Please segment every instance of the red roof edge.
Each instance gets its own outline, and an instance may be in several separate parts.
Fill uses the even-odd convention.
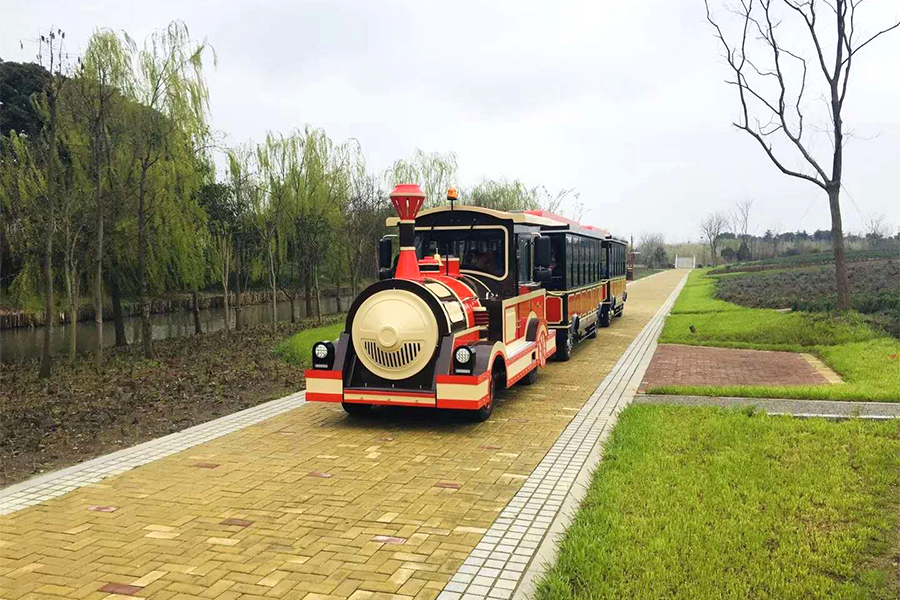
[[[596,227],[592,225],[583,225],[578,222],[548,211],[540,210],[526,210],[524,213],[545,218],[572,225],[575,225],[584,229],[598,232],[604,235],[611,235],[610,231],[602,228]]]

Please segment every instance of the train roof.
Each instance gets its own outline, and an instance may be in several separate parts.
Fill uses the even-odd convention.
[[[560,215],[541,210],[513,211],[500,211],[483,207],[457,204],[453,207],[446,205],[420,211],[418,217],[446,212],[453,210],[475,212],[489,215],[499,219],[511,220],[516,223],[540,227],[541,231],[554,232],[570,232],[599,239],[615,241],[621,243],[627,243],[623,240],[614,238],[608,230],[589,225],[584,225]],[[399,217],[388,217],[385,224],[390,227],[395,226],[399,223]]]

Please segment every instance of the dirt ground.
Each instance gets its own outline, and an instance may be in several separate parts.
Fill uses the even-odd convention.
[[[223,332],[154,342],[155,359],[143,360],[138,347],[111,349],[102,375],[94,372],[87,355],[70,367],[63,357],[55,362],[52,378],[44,382],[38,379],[38,362],[0,364],[0,487],[193,426],[293,392],[304,387],[303,368],[286,363],[271,353],[274,346],[295,332],[316,325],[313,320],[294,324],[279,324],[277,333],[272,333],[270,326],[258,326],[232,333],[227,341]],[[340,317],[325,318],[326,324]]]

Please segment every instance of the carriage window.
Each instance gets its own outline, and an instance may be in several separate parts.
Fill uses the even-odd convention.
[[[565,274],[564,270],[565,266],[565,237],[560,235],[550,235],[551,244],[550,266],[553,278],[563,278]]]
[[[600,251],[601,259],[601,278],[604,279],[608,278],[607,272],[608,264],[606,248],[605,246],[601,246],[601,253]]]
[[[424,229],[416,231],[415,246],[418,259],[435,254],[455,256],[459,258],[461,270],[479,271],[500,277],[506,272],[506,252],[504,231],[500,229],[480,229],[467,228],[463,229],[441,230]]]
[[[566,235],[566,268],[568,272],[567,284],[567,288],[574,288],[575,268],[574,241],[573,236]]]
[[[576,287],[581,287],[583,284],[583,248],[582,239],[578,237],[574,237],[576,270],[574,283]]]

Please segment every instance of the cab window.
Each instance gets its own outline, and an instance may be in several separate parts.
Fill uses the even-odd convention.
[[[425,229],[416,231],[415,244],[417,255],[419,259],[436,254],[454,256],[460,259],[461,270],[478,271],[500,277],[506,272],[506,258],[505,237],[503,229],[480,229],[466,228],[464,229],[438,230]]]

